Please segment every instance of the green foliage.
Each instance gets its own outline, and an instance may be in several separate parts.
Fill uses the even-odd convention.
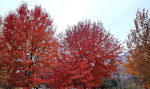
[[[145,89],[141,87],[140,86],[135,84],[136,83],[130,83],[132,84],[128,84],[127,89]]]
[[[117,81],[114,79],[110,79],[106,78],[103,80],[103,84],[99,87],[97,88],[108,89],[112,89],[112,88],[117,86]]]

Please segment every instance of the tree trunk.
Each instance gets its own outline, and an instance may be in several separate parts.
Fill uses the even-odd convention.
[[[83,83],[83,88],[86,89],[86,85],[87,84]]]

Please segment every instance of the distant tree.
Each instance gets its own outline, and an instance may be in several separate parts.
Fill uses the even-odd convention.
[[[90,88],[95,87],[100,85],[105,77],[109,77],[111,73],[115,71],[116,69],[116,62],[119,62],[118,57],[120,56],[118,55],[122,53],[122,48],[118,40],[111,35],[110,33],[105,30],[101,22],[95,23],[96,22],[92,23],[90,21],[86,21],[84,22],[80,22],[76,25],[72,27],[68,27],[66,33],[62,35],[62,37],[60,41],[61,46],[60,49],[60,57],[57,61],[58,63],[57,67],[53,68],[53,72],[51,73],[49,77],[50,81],[49,85],[58,88],[74,88],[72,87],[81,88]]]
[[[113,87],[117,87],[117,80],[113,79],[104,78],[103,80],[103,84],[97,88],[104,89],[112,89]]]
[[[128,84],[127,89],[145,89],[140,86],[135,84],[136,83],[130,83],[132,84]]]
[[[56,39],[54,37],[54,32],[52,28],[53,27],[52,22],[53,22],[50,17],[41,7],[37,6],[32,10],[27,9],[27,4],[22,4],[17,10],[16,12],[11,12],[5,17],[4,22],[2,29],[3,36],[1,37],[0,38],[0,56],[4,56],[2,58],[2,64],[4,65],[0,65],[0,67],[4,67],[7,69],[8,81],[7,79],[8,85],[8,86],[13,87],[25,87],[29,89],[30,88],[36,87],[41,84],[46,82],[44,79],[43,73],[52,71],[50,70],[53,65],[55,59],[56,59],[58,51],[57,48],[58,43]]]
[[[136,18],[134,21],[135,25],[135,29],[132,29],[131,32],[128,36],[127,44],[128,50],[130,54],[127,58],[127,62],[124,66],[128,68],[127,72],[139,78],[142,82],[145,87],[150,88],[150,18],[148,16],[148,10],[146,13],[145,10],[141,11],[143,12],[137,11]]]

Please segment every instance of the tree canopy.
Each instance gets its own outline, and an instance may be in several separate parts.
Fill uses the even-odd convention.
[[[50,79],[51,86],[53,86],[59,88],[69,88],[73,87],[82,88],[90,88],[95,87],[100,85],[105,77],[109,77],[113,71],[114,72],[116,69],[116,62],[119,62],[119,54],[123,53],[122,52],[122,48],[121,45],[117,39],[113,37],[110,33],[105,30],[102,23],[100,22],[96,23],[96,22],[91,23],[90,19],[89,21],[87,21],[79,22],[78,24],[71,27],[68,27],[65,34],[63,34],[61,39],[60,42],[60,57],[58,60],[58,66],[53,69],[53,73],[51,74],[49,79]]]
[[[16,11],[12,12],[9,13],[5,18],[3,24],[2,31],[3,35],[4,36],[0,37],[0,55],[4,57],[2,61],[3,65],[2,66],[6,68],[8,77],[7,82],[8,82],[8,86],[13,87],[25,87],[29,88],[36,87],[40,84],[43,83],[47,83],[44,79],[43,73],[52,71],[51,70],[51,68],[55,62],[54,60],[57,58],[58,54],[57,45],[58,47],[58,42],[56,38],[54,38],[54,34],[52,20],[46,11],[44,10],[39,6],[35,6],[35,8],[31,10],[27,9],[27,4],[22,4]]]
[[[132,29],[130,34],[128,36],[127,44],[128,50],[130,54],[127,58],[127,63],[124,65],[128,68],[127,72],[132,74],[139,78],[142,81],[143,85],[149,88],[150,86],[150,64],[149,66],[150,62],[150,18],[148,16],[148,11],[143,10],[142,12],[138,11],[137,10],[136,19],[134,21],[135,25],[135,29]]]

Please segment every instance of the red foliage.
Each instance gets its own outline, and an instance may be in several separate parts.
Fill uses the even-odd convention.
[[[58,64],[53,69],[52,73],[48,76],[49,78],[49,85],[58,88],[71,88],[75,87],[80,88],[88,88],[95,87],[101,84],[104,77],[109,77],[110,73],[114,72],[116,68],[116,62],[120,61],[116,58],[118,58],[120,53],[122,53],[122,48],[117,40],[108,32],[106,32],[102,24],[103,23],[92,23],[89,21],[84,21],[86,22],[81,22],[76,25],[72,27],[69,27],[65,35],[64,34],[61,41],[60,54],[60,59],[57,60]]]
[[[8,85],[12,87],[26,87],[28,88],[35,87],[40,84],[46,82],[43,78],[43,73],[46,72],[51,72],[50,68],[53,66],[54,60],[57,56],[58,51],[57,48],[58,43],[56,39],[54,37],[54,32],[52,29],[52,21],[49,16],[45,11],[41,9],[41,7],[36,6],[35,9],[31,10],[32,11],[28,10],[28,9],[26,4],[22,4],[17,10],[17,12],[13,12],[9,13],[7,17],[4,19],[4,23],[2,31],[3,35],[4,36],[0,38],[0,46],[0,52],[3,54],[7,54],[3,60],[4,66],[8,67],[7,68],[8,80]],[[3,48],[6,50],[1,50]]]

